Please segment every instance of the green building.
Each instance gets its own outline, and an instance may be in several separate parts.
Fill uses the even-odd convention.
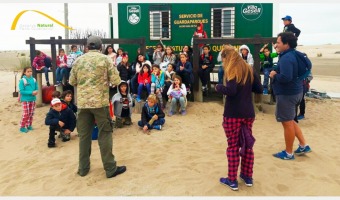
[[[203,23],[206,32],[209,38],[250,38],[257,34],[263,37],[272,37],[273,33],[273,3],[177,3],[118,3],[118,30],[119,38],[133,38],[146,37],[146,48],[155,47],[161,40],[164,45],[173,47],[176,53],[181,51],[184,45],[191,45],[191,39],[198,23]],[[131,61],[133,61],[137,53],[138,45],[121,45],[130,55]],[[211,45],[211,50],[215,56],[223,48],[219,45]],[[253,47],[249,45],[252,52]]]

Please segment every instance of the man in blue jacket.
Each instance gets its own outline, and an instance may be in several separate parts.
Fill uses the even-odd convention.
[[[302,80],[298,79],[298,62],[294,51],[297,45],[297,37],[291,32],[285,32],[278,34],[276,46],[279,53],[278,71],[271,71],[270,76],[273,80],[273,90],[276,97],[276,111],[275,113],[277,121],[282,123],[284,130],[284,134],[286,146],[286,149],[273,155],[274,156],[286,160],[290,160],[294,159],[294,154],[299,155],[306,153],[311,152],[311,149],[305,140],[301,130],[298,125],[294,120],[297,110],[297,108],[302,98],[303,93]],[[293,143],[296,136],[299,141],[299,148],[293,152]]]

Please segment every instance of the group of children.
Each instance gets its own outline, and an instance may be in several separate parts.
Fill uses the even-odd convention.
[[[62,141],[65,142],[69,141],[71,137],[71,134],[74,130],[76,126],[77,106],[73,102],[73,93],[71,90],[67,90],[62,93],[58,91],[54,91],[52,95],[51,107],[45,118],[45,124],[49,126],[49,133],[48,144],[47,144],[49,148],[55,147],[55,135],[57,135],[56,131],[60,131],[59,137],[61,137]]]
[[[66,86],[73,63],[79,56],[83,55],[83,52],[79,50],[77,46],[72,44],[71,48],[71,52],[67,55],[64,49],[60,48],[56,60],[56,85],[54,86],[58,86],[62,84]],[[32,67],[38,72],[44,73],[47,86],[50,86],[49,78],[48,73],[50,70],[52,66],[51,57],[46,55],[45,53],[37,49],[36,54],[36,55],[33,61]],[[62,80],[65,79],[65,81]]]
[[[60,131],[60,135],[63,141],[65,142],[70,140],[70,135],[74,130],[76,126],[76,120],[77,106],[73,102],[73,93],[69,90],[65,90],[61,95],[59,91],[54,91],[52,95],[51,107],[45,118],[45,124],[49,126],[49,132],[48,147],[55,147],[55,131]],[[21,102],[23,111],[20,123],[20,127],[19,131],[22,133],[26,133],[33,130],[32,124],[35,107],[36,96],[38,93],[38,85],[35,79],[32,75],[32,67],[25,67],[22,74],[21,78],[19,82],[19,89],[20,93],[19,100]]]

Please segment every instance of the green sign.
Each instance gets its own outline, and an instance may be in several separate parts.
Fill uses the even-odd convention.
[[[257,19],[262,15],[263,11],[262,4],[258,3],[253,3],[249,4],[243,4],[241,8],[241,13],[243,17],[247,20],[252,21]]]

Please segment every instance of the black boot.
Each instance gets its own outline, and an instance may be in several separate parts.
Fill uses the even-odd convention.
[[[52,139],[51,136],[48,140],[48,144],[47,142],[48,148],[51,148],[56,147],[54,135]]]
[[[46,145],[50,148],[52,148],[56,146],[55,143],[55,137],[56,133],[55,132],[55,128],[54,126],[50,126],[49,135],[48,144]]]

